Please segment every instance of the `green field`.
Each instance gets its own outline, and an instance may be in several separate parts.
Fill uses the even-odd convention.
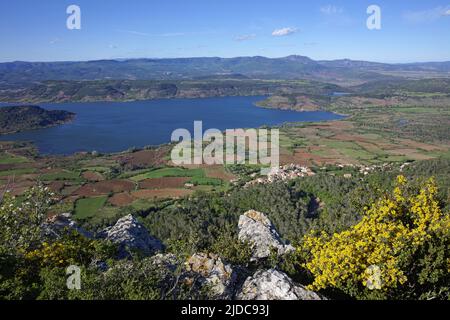
[[[82,169],[85,171],[91,171],[101,173],[108,173],[112,170],[111,169],[110,167],[102,166],[93,166],[91,167],[83,167]]]
[[[200,178],[205,176],[204,169],[194,169],[174,168],[169,167],[165,168],[159,169],[140,174],[130,178],[131,180],[136,182],[141,181],[147,179],[155,178],[170,177],[196,177]]]
[[[27,158],[19,156],[9,154],[5,153],[1,153],[3,154],[0,154],[0,164],[11,164],[26,163],[30,161]]]
[[[33,168],[24,168],[22,169],[17,169],[2,171],[0,173],[0,177],[14,176],[26,174],[30,174],[35,172],[37,170]]]
[[[39,177],[43,181],[67,181],[65,180],[72,181],[81,181],[83,180],[78,172],[68,171],[61,171],[63,172],[44,174]]]
[[[194,177],[187,182],[196,185],[200,185],[215,186],[219,186],[223,184],[223,182],[222,180],[217,178],[201,177],[196,176]]]
[[[107,196],[101,196],[99,197],[86,198],[80,199],[78,200],[75,205],[75,213],[74,217],[77,219],[83,219],[92,217],[96,214],[98,210],[104,206],[107,200]]]

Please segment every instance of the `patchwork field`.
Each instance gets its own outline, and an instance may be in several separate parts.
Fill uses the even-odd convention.
[[[132,192],[131,196],[137,199],[148,199],[152,200],[159,199],[173,198],[177,198],[189,195],[193,193],[195,191],[186,189],[168,188],[163,188],[165,189],[143,190],[139,190]]]
[[[189,177],[164,177],[160,178],[156,178],[146,179],[139,182],[139,188],[142,189],[153,189],[176,188],[183,188],[185,185],[190,179]]]
[[[410,139],[400,138],[390,133],[374,130],[363,130],[353,121],[334,121],[323,124],[307,124],[282,128],[280,142],[282,148],[280,161],[284,164],[295,163],[309,166],[331,164],[376,164],[386,162],[401,162],[430,159],[436,157],[449,155],[450,145],[436,142],[424,143]]]
[[[87,153],[82,153],[66,157],[28,157],[13,154],[16,150],[7,144],[1,144],[4,150],[0,152],[0,189],[2,194],[7,190],[16,196],[20,196],[30,187],[39,182],[43,183],[62,198],[61,205],[52,210],[52,214],[64,211],[69,211],[73,213],[75,218],[81,220],[114,216],[121,208],[128,207],[139,210],[143,210],[153,205],[155,201],[183,197],[191,195],[198,191],[205,191],[224,190],[235,176],[221,166],[188,168],[169,166],[168,157],[169,148],[165,146],[148,150],[142,150],[110,155],[94,155]]]

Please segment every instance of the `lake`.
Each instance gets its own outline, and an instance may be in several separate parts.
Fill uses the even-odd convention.
[[[172,131],[178,128],[185,128],[193,132],[193,122],[199,120],[203,121],[203,130],[214,128],[222,130],[236,128],[256,128],[266,125],[272,126],[290,122],[323,121],[340,119],[344,116],[322,111],[306,112],[299,112],[287,110],[267,109],[255,106],[255,102],[262,100],[266,97],[222,97],[218,98],[186,99],[169,99],[127,102],[66,103],[62,104],[38,104],[43,108],[51,110],[65,110],[77,113],[73,122],[54,127],[23,132],[0,136],[0,140],[7,141],[33,141],[42,154],[70,154],[83,151],[95,151],[106,153],[123,151],[133,147],[142,147],[150,145],[157,145],[170,142]]]

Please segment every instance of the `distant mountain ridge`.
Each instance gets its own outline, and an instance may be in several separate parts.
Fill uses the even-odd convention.
[[[209,57],[191,58],[103,60],[72,62],[26,62],[20,61],[4,63],[0,63],[0,83],[4,86],[11,84],[51,80],[79,81],[86,80],[190,80],[208,77],[234,78],[238,77],[253,79],[305,79],[338,83],[345,81],[355,84],[369,81],[389,79],[397,77],[422,78],[427,77],[450,77],[450,62],[439,62],[392,64],[344,59],[327,61],[320,60],[316,61],[307,57],[298,55],[293,55],[276,59],[259,56],[228,58]]]

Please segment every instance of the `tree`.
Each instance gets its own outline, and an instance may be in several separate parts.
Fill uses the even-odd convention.
[[[38,185],[28,190],[20,201],[8,193],[4,195],[0,208],[0,244],[10,252],[25,252],[38,246],[42,239],[42,226],[47,216],[47,211],[54,201],[54,194],[49,191],[49,189],[41,185]]]

